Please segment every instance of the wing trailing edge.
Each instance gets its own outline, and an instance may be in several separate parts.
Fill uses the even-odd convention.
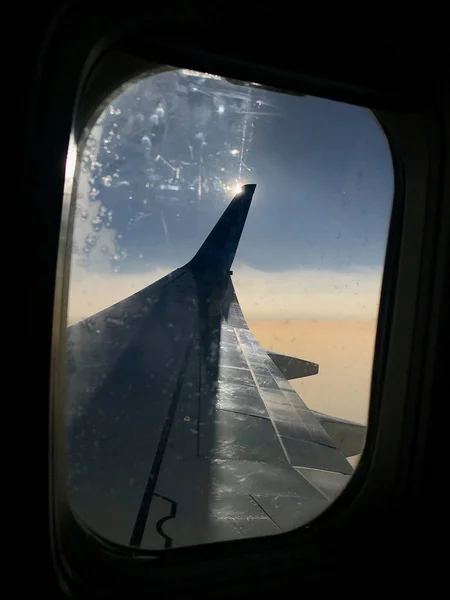
[[[336,446],[347,457],[355,456],[361,453],[364,447],[367,427],[361,424],[344,419],[328,415],[315,411],[311,411],[328,434]]]

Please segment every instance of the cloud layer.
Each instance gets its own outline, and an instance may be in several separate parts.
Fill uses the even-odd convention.
[[[382,269],[355,268],[346,272],[327,270],[301,270],[278,272],[261,271],[241,265],[235,265],[233,280],[242,309],[247,319],[258,320],[297,320],[370,321],[376,319],[379,303]],[[147,273],[125,274],[90,274],[80,269],[73,270],[69,295],[69,324],[96,313],[156,281],[171,271],[174,267],[160,267],[151,270]]]

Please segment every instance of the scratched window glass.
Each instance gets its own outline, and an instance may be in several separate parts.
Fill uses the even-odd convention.
[[[171,69],[130,83],[108,101],[80,151],[80,172],[74,196],[73,242],[69,299],[67,411],[68,494],[72,510],[80,522],[104,538],[129,547],[154,550],[281,533],[305,525],[322,513],[345,487],[356,466],[365,441],[377,315],[393,192],[393,168],[389,146],[380,125],[369,110],[319,98],[278,93],[253,83],[237,83],[214,75]]]

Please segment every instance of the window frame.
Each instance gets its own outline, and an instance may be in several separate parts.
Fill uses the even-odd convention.
[[[440,210],[439,191],[432,182],[439,179],[441,165],[442,123],[437,117],[416,112],[404,113],[382,110],[373,107],[373,94],[368,94],[363,105],[372,110],[384,130],[390,145],[394,164],[395,189],[377,330],[367,441],[358,468],[340,497],[321,515],[308,526],[272,537],[222,542],[211,545],[170,550],[156,560],[153,552],[140,551],[138,559],[130,551],[106,542],[78,525],[64,499],[64,468],[60,460],[65,442],[61,418],[64,394],[64,353],[70,253],[72,192],[76,181],[76,164],[67,164],[55,290],[52,344],[50,463],[50,520],[55,566],[64,585],[79,591],[89,588],[104,593],[105,581],[110,591],[139,594],[147,585],[154,589],[176,578],[180,589],[186,589],[207,569],[209,578],[227,579],[232,554],[235,580],[248,576],[253,569],[256,577],[268,568],[281,574],[294,567],[300,576],[324,559],[324,542],[328,547],[327,552],[339,550],[329,540],[339,532],[352,530],[372,505],[391,506],[404,492],[404,484],[410,473],[401,472],[400,465],[413,453],[411,443],[420,433],[422,386],[410,386],[409,375],[424,380],[431,365],[425,354],[427,335],[423,319],[431,305],[430,283],[436,285],[435,255],[429,233],[438,229]],[[96,86],[108,55],[96,47],[92,40],[85,40],[75,65],[70,65],[72,89],[77,88],[73,107],[69,155],[74,153],[82,137],[80,124],[108,87],[109,73],[98,87],[97,93],[86,99],[89,87]],[[201,61],[179,55],[179,60],[169,62],[197,70],[220,71],[222,66],[241,80],[243,71],[231,60],[217,59],[217,69],[199,68]],[[289,74],[291,91],[308,89],[316,96],[317,85],[310,78]],[[342,95],[326,84],[320,84],[324,97],[341,101]],[[270,74],[270,69],[265,72],[265,80],[280,88],[279,73]],[[96,33],[107,38],[109,23],[99,25]],[[241,567],[233,561],[238,556],[247,558]],[[137,71],[124,69],[121,78],[128,72],[135,78]],[[356,94],[353,101],[358,104],[363,96]],[[394,98],[393,108],[398,109],[398,98]],[[159,60],[161,49],[154,54]],[[175,52],[167,50],[167,58]],[[68,54],[68,44],[62,44]],[[374,535],[377,522],[374,517]]]

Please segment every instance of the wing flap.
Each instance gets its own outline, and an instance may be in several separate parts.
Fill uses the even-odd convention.
[[[367,427],[361,424],[344,419],[328,415],[314,411],[312,411],[314,415],[328,434],[335,444],[342,452],[347,457],[355,456],[361,453],[364,447]]]

